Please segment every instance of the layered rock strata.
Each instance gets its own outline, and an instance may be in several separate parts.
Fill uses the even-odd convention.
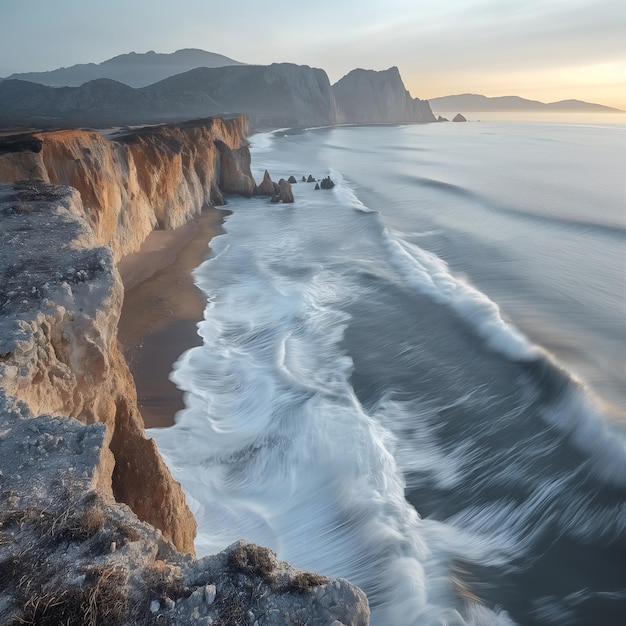
[[[165,125],[134,130],[108,139],[93,131],[75,130],[41,132],[0,140],[0,182],[36,180],[73,187],[79,191],[87,219],[99,244],[110,246],[116,261],[126,254],[136,251],[150,232],[156,228],[172,229],[182,225],[198,214],[204,206],[224,204],[223,192],[250,196],[254,193],[255,183],[250,171],[250,155],[247,141],[248,119],[241,116],[232,119],[213,118],[175,125]]]
[[[179,484],[173,480],[153,441],[145,438],[142,419],[137,406],[134,382],[117,343],[117,326],[123,299],[123,287],[109,248],[101,246],[85,218],[80,196],[75,189],[41,183],[28,182],[11,186],[0,185],[0,384],[8,397],[23,402],[34,415],[45,413],[76,418],[85,423],[101,422],[105,425],[111,468],[105,491],[130,506],[137,515],[157,528],[181,550],[192,552],[196,526]]]

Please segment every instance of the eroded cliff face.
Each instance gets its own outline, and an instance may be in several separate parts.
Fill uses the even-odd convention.
[[[44,413],[77,418],[84,423],[101,422],[107,426],[107,441],[112,460],[111,471],[105,471],[100,482],[101,492],[129,505],[139,518],[155,526],[182,551],[192,552],[196,526],[179,484],[174,481],[151,440],[145,438],[142,419],[137,406],[134,382],[117,344],[117,326],[123,298],[123,287],[109,248],[102,246],[84,217],[80,195],[72,188],[29,182],[12,186],[0,185],[0,386],[8,397],[24,402],[33,415]]]
[[[248,131],[247,117],[239,116],[231,119],[213,118],[180,124],[148,127],[107,138],[93,131],[69,130],[34,133],[0,145],[0,182],[36,180],[73,187],[79,191],[87,220],[93,231],[98,244],[110,246],[116,261],[126,254],[136,251],[150,232],[156,228],[171,229],[182,225],[198,214],[204,206],[224,204],[222,192],[249,196],[254,193],[255,183],[250,171],[250,158],[246,136]]]
[[[106,624],[112,626],[143,624],[283,624],[304,623],[367,626],[370,610],[363,592],[348,582],[298,570],[279,560],[270,550],[240,541],[217,555],[198,560],[183,552],[192,552],[195,524],[179,484],[173,481],[152,440],[146,439],[136,402],[134,384],[116,341],[123,289],[110,248],[102,245],[84,215],[80,194],[73,188],[29,181],[0,187],[0,465],[0,622],[38,624]]]

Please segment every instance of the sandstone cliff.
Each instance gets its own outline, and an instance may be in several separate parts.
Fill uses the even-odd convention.
[[[364,594],[352,585],[290,568],[269,551],[243,542],[214,557],[196,561],[176,550],[192,553],[195,525],[179,484],[173,481],[152,440],[147,440],[137,405],[134,383],[117,344],[117,325],[124,292],[114,260],[137,248],[154,225],[170,229],[191,218],[205,203],[222,201],[222,191],[251,195],[256,187],[250,175],[244,118],[143,129],[109,140],[89,131],[62,131],[24,136],[0,142],[0,171],[4,178],[29,179],[0,187],[0,525],[0,623],[134,624],[291,623],[296,620],[322,624],[367,624],[369,612]]]
[[[102,246],[85,217],[77,190],[28,180],[12,185],[0,185],[0,519],[0,622],[43,624],[282,624],[304,622],[320,624],[368,624],[369,608],[362,592],[345,581],[337,581],[291,568],[267,549],[241,542],[215,556],[196,561],[176,549],[191,552],[196,525],[179,488],[159,456],[152,440],[146,440],[137,406],[133,381],[118,349],[116,328],[124,291],[110,249]]]
[[[411,97],[403,83],[398,68],[394,66],[384,71],[355,69],[334,84],[332,88],[340,113],[341,120],[346,123],[393,123],[432,122],[436,121],[428,102]]]
[[[138,516],[158,528],[182,550],[192,552],[196,526],[179,484],[174,481],[151,440],[145,438],[142,419],[137,407],[134,383],[117,343],[117,326],[123,298],[123,288],[110,249],[101,246],[84,218],[80,196],[74,189],[39,183],[24,183],[13,186],[0,185],[0,217],[2,224],[0,235],[0,386],[9,397],[24,402],[33,414],[47,413],[75,417],[86,423],[100,422],[106,425],[111,471],[101,489],[129,505]]]
[[[184,224],[208,204],[223,204],[222,192],[252,196],[256,187],[250,172],[250,159],[247,141],[248,121],[242,116],[231,119],[213,118],[180,124],[145,128],[118,135],[110,140],[93,131],[73,130],[41,132],[0,141],[0,183],[31,179],[71,186],[80,192],[86,216],[99,244],[111,247],[115,260],[137,249],[154,228],[171,229]]]

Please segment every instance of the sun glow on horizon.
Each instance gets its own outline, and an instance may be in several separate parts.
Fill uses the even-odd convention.
[[[447,74],[445,78],[431,75],[425,79],[408,71],[405,83],[413,96],[426,99],[465,93],[473,93],[490,97],[509,96],[513,95],[546,103],[574,99],[606,106],[626,111],[626,60],[621,62],[602,63],[551,68],[541,70],[502,72],[497,73],[467,72],[453,76]]]

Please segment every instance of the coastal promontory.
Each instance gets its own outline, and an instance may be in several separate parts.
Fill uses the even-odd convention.
[[[280,561],[270,550],[240,541],[218,555],[197,560],[192,557],[196,525],[179,484],[172,477],[152,440],[147,438],[138,406],[134,382],[118,344],[117,329],[124,293],[116,261],[136,249],[154,228],[172,228],[193,218],[205,205],[223,201],[223,193],[253,194],[255,185],[250,173],[245,117],[119,132],[110,138],[91,131],[64,131],[16,136],[0,141],[0,272],[2,283],[0,300],[0,623],[135,624],[215,624],[238,623],[283,624],[298,620],[322,624],[368,624],[369,609],[363,592],[349,583],[298,570]]]

